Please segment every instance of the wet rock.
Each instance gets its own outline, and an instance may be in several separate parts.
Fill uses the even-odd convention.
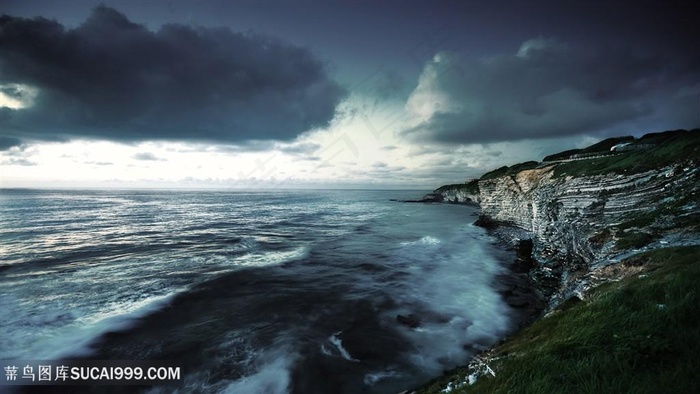
[[[524,308],[530,306],[530,301],[529,301],[528,297],[515,293],[507,297],[506,298],[505,300],[508,305],[515,308]]]
[[[490,230],[498,228],[502,224],[498,221],[494,220],[489,216],[485,215],[480,215],[478,219],[474,222],[474,225]]]
[[[400,202],[413,203],[439,203],[444,201],[442,194],[438,193],[430,193],[425,195],[422,199],[418,200],[404,200]]]
[[[420,326],[420,321],[416,315],[414,314],[410,314],[406,316],[402,315],[397,315],[396,319],[398,323],[411,328],[416,328]]]
[[[525,240],[519,240],[515,248],[516,250],[516,259],[512,266],[513,271],[520,273],[526,273],[533,269],[536,265],[536,261],[534,259],[532,255],[533,249],[533,243],[532,239],[527,239]]]

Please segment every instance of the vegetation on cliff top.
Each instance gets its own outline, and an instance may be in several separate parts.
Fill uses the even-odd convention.
[[[526,162],[520,163],[510,166],[505,166],[492,171],[488,172],[481,176],[480,180],[484,180],[496,178],[504,176],[513,175],[525,170],[536,168],[540,164],[536,161],[530,161]]]
[[[474,179],[465,183],[445,185],[440,187],[433,192],[438,193],[444,193],[450,191],[458,191],[467,194],[477,195],[479,192],[478,179]]]
[[[501,167],[483,174],[478,180],[473,180],[466,183],[445,185],[438,188],[433,192],[442,193],[451,190],[463,191],[469,194],[478,194],[478,181],[493,179],[505,176],[512,176],[522,171],[537,168],[546,165],[553,165],[555,177],[566,176],[575,176],[598,175],[613,173],[622,174],[632,174],[660,168],[669,165],[687,163],[693,160],[697,163],[700,159],[700,129],[688,130],[678,130],[647,134],[637,139],[630,136],[609,138],[583,149],[573,149],[546,156],[542,163],[535,161],[530,161]],[[583,158],[566,162],[553,162],[551,161],[570,159],[573,155],[594,154],[596,153],[607,154],[603,157]],[[610,150],[613,146],[624,143],[630,144],[631,149],[613,154]]]
[[[452,393],[552,393],[559,392],[582,393],[687,393],[700,392],[700,356],[700,316],[697,312],[700,296],[697,284],[700,280],[700,247],[688,247],[661,249],[633,256],[620,264],[624,267],[642,267],[642,271],[617,282],[607,283],[591,291],[584,301],[569,301],[553,314],[538,321],[493,349],[487,357],[489,367],[495,372],[495,376],[481,376],[474,385],[467,384],[469,371],[464,366],[451,371],[417,391],[423,393],[442,393],[451,383]]]
[[[626,151],[616,155],[592,159],[558,163],[554,169],[554,176],[561,176],[565,175],[574,176],[597,175],[610,173],[629,174],[647,171],[678,163],[685,160],[700,160],[700,128],[689,131],[681,130],[658,133],[648,134],[633,142],[633,144],[644,149]]]
[[[574,149],[561,152],[547,156],[542,160],[546,162],[550,161],[567,159],[575,154],[602,153],[609,153],[611,148],[616,145],[627,142],[633,142],[635,139],[631,136],[626,136],[622,137],[615,137],[606,139],[583,149]]]

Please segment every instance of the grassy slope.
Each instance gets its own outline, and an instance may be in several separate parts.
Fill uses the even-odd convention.
[[[547,156],[542,160],[546,162],[550,161],[566,159],[575,154],[579,154],[594,153],[598,152],[603,153],[610,153],[610,149],[615,145],[625,142],[630,142],[634,141],[634,137],[630,136],[626,136],[624,137],[616,137],[607,139],[583,149],[572,149]]]
[[[621,142],[632,142],[636,144],[653,144],[657,147],[636,151],[629,151],[607,157],[596,158],[562,163],[557,163],[555,169],[555,176],[570,175],[574,176],[597,175],[609,173],[630,174],[655,169],[689,159],[700,160],[700,129],[689,130],[679,130],[648,134],[635,141],[633,137],[619,137],[607,139],[583,149],[577,149],[561,152],[545,157],[544,161],[567,158],[574,153],[590,153],[597,152],[610,153],[610,147]],[[508,166],[504,166],[488,172],[482,175],[479,180],[486,180],[516,174],[524,170],[536,168],[541,164],[535,161],[529,161]],[[474,194],[478,193],[478,181],[474,180],[464,184],[443,185],[434,192],[440,192],[450,189],[463,189],[469,193]]]
[[[521,171],[535,168],[540,164],[535,161],[529,161],[527,162],[520,163],[510,166],[505,166],[492,171],[488,172],[481,176],[480,180],[492,179],[504,176],[511,175],[515,175]]]
[[[478,180],[474,179],[466,183],[445,185],[440,187],[433,192],[438,193],[445,192],[451,190],[460,190],[466,193],[476,195],[479,193]]]
[[[635,256],[620,264],[635,265],[644,264],[646,274],[631,276],[619,282],[605,284],[593,290],[586,301],[565,303],[558,312],[533,324],[495,348],[492,355],[498,358],[489,365],[496,371],[497,377],[480,377],[474,386],[465,385],[451,392],[458,393],[700,393],[700,326],[700,247],[660,249]],[[466,372],[465,368],[458,368],[433,381],[418,392],[439,393],[450,382],[464,382]]]
[[[636,173],[655,169],[676,163],[680,160],[689,159],[700,160],[700,130],[681,132],[672,132],[655,134],[650,137],[640,139],[639,144],[653,143],[657,147],[638,151],[625,152],[620,155],[594,159],[576,161],[558,164],[555,168],[555,176],[568,175],[574,176],[595,175],[610,173]]]

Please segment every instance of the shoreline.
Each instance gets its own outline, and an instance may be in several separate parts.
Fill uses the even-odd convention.
[[[547,325],[564,314],[570,322],[581,316],[565,313],[569,308],[582,302],[581,308],[598,301],[591,294],[604,293],[624,280],[632,287],[645,285],[633,283],[645,259],[636,255],[657,256],[657,264],[664,264],[669,255],[681,261],[691,249],[677,249],[698,246],[697,207],[694,197],[698,192],[697,152],[699,148],[697,129],[646,134],[635,142],[644,145],[644,150],[587,161],[547,163],[527,162],[497,169],[464,183],[441,186],[423,198],[423,202],[457,203],[478,205],[480,214],[475,224],[484,228],[507,248],[516,250],[516,260],[499,280],[504,283],[520,275],[527,278],[527,292],[534,293],[543,304],[538,312],[533,310],[517,331],[499,342],[511,351],[517,341],[532,342],[552,341],[553,352],[545,355],[556,359],[558,346],[565,341],[573,349],[607,334],[603,327],[592,339],[573,340],[576,336],[590,334],[592,329],[587,322],[571,324],[571,331],[557,338],[558,331]],[[474,357],[468,365],[463,366],[455,384],[459,386],[473,383],[482,375],[496,375],[499,365],[513,364],[518,357],[503,361],[497,344]],[[606,305],[599,323],[603,326],[616,317],[614,305]],[[585,149],[606,152],[615,139],[609,139]],[[512,384],[507,378],[488,387]],[[528,384],[531,380],[526,373],[519,384]],[[542,346],[538,345],[529,351],[539,354]],[[458,386],[443,386],[441,390],[448,392]],[[526,335],[532,330],[539,332],[533,338]],[[636,332],[634,327],[624,327],[625,332]],[[632,360],[643,358],[645,354],[635,354]],[[610,355],[601,353],[595,357],[605,359]],[[512,291],[501,293],[506,297],[515,295]],[[667,305],[661,300],[653,300],[660,305]],[[630,372],[630,382],[637,376]],[[549,330],[543,336],[542,326]],[[525,370],[527,365],[521,365],[518,370]],[[530,363],[542,361],[535,357]],[[676,282],[667,281],[671,287]],[[656,335],[666,335],[662,330]]]
[[[488,234],[497,240],[497,244],[503,252],[511,256],[511,260],[504,260],[504,267],[506,271],[494,277],[494,283],[503,300],[514,312],[513,321],[513,330],[497,342],[500,342],[531,324],[542,316],[546,309],[548,301],[530,275],[530,270],[536,265],[532,253],[533,243],[531,235],[526,231],[506,223],[499,223],[488,219],[479,212],[479,216],[473,224],[486,230]],[[476,204],[464,204],[472,206]]]

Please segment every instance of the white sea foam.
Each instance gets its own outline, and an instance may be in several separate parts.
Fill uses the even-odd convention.
[[[321,353],[327,356],[333,356],[333,354],[326,346],[322,344],[320,347]]]
[[[289,385],[291,381],[290,371],[296,358],[295,353],[284,352],[265,355],[262,358],[270,361],[263,363],[261,367],[254,373],[228,384],[221,392],[228,394],[236,394],[247,393],[254,394],[258,393],[263,394],[281,394],[289,392]]]
[[[89,355],[91,351],[89,345],[98,337],[109,331],[125,329],[132,325],[135,320],[162,308],[169,303],[177,292],[168,294],[150,297],[132,305],[122,305],[120,309],[108,310],[89,315],[77,316],[81,312],[73,309],[69,312],[51,311],[44,311],[40,314],[36,313],[24,317],[18,316],[18,319],[26,321],[36,326],[31,330],[25,330],[21,325],[7,335],[20,346],[7,348],[14,350],[12,354],[2,355],[2,357],[33,359],[44,359],[48,360]]]
[[[343,331],[336,333],[328,338],[329,342],[335,346],[341,356],[345,359],[349,361],[355,362],[359,362],[359,360],[352,357],[348,351],[342,346],[342,340],[338,337]]]
[[[5,293],[0,298],[4,312],[0,318],[0,325],[8,333],[0,338],[0,358],[11,358],[52,359],[90,354],[89,344],[108,331],[126,329],[138,318],[162,308],[175,294],[185,291],[197,280],[193,273],[204,271],[205,276],[219,275],[239,269],[244,266],[265,266],[276,265],[305,256],[309,248],[301,246],[287,251],[256,251],[231,258],[220,255],[210,255],[205,258],[195,257],[168,261],[158,258],[122,261],[84,266],[74,271],[38,276],[26,274],[9,278],[3,282]],[[38,293],[28,292],[26,282],[31,282]],[[184,280],[178,277],[178,273],[189,278]]]
[[[468,226],[438,235],[423,236],[418,242],[403,243],[394,256],[397,262],[406,265],[404,269],[410,276],[405,286],[387,287],[399,304],[398,308],[387,313],[386,320],[391,321],[399,314],[406,315],[417,312],[422,325],[415,329],[401,327],[402,335],[413,343],[414,349],[407,357],[423,370],[436,374],[445,369],[465,362],[470,355],[462,346],[466,344],[477,345],[488,344],[498,339],[508,328],[508,307],[490,284],[494,275],[502,269],[490,250],[488,244],[464,241],[476,236],[481,229]],[[420,316],[421,312],[436,315],[440,318],[431,320],[429,316]]]
[[[309,248],[305,246],[301,246],[288,251],[269,251],[261,253],[255,253],[246,256],[240,260],[239,264],[248,267],[257,267],[277,265],[293,260],[302,258],[309,254]]]
[[[395,378],[401,376],[401,374],[394,370],[386,370],[384,371],[370,373],[366,374],[364,378],[364,384],[370,386],[371,386],[382,380],[389,378]]]
[[[440,243],[441,242],[439,239],[432,236],[424,236],[419,239],[420,240],[415,241],[411,241],[401,242],[402,247],[403,246],[422,245],[436,245]]]

